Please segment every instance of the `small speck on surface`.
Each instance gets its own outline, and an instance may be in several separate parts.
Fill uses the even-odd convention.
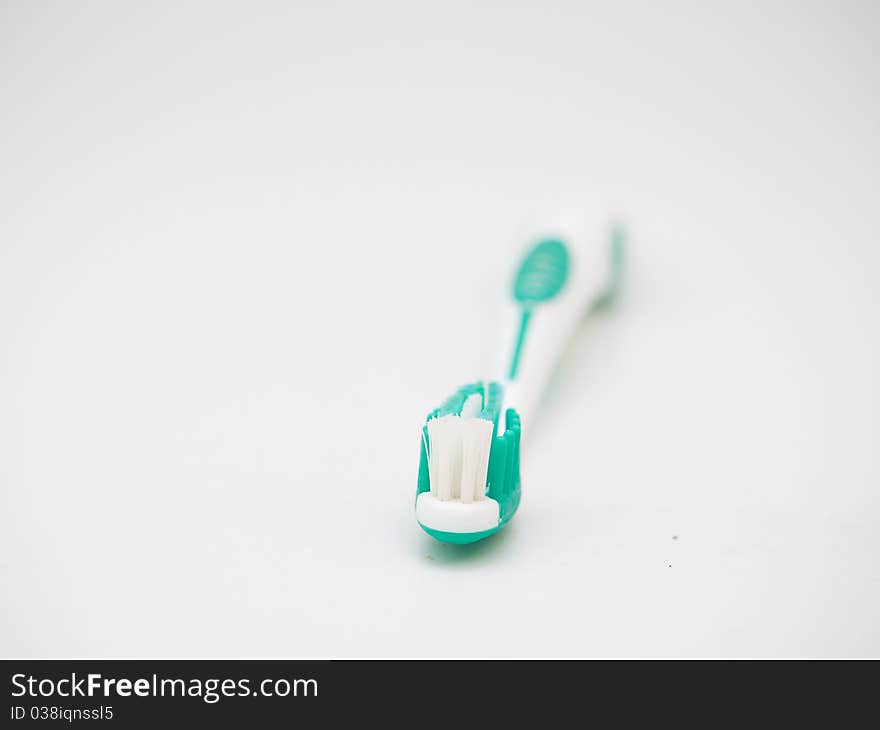
[[[677,541],[679,538],[679,536],[677,535],[673,535],[672,538],[672,540]]]
[[[673,566],[670,564],[669,563],[667,567],[671,568]]]
[[[434,559],[432,555],[429,554],[425,556],[427,559],[433,561]]]

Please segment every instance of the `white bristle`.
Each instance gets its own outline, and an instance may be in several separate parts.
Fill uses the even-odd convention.
[[[478,418],[449,415],[428,421],[428,465],[431,494],[441,501],[459,500],[467,504],[485,497],[485,486],[493,427],[492,422]],[[482,397],[477,393],[477,406],[482,409]],[[471,403],[468,412],[475,407]]]
[[[466,399],[461,409],[460,415],[462,419],[471,419],[476,417],[483,410],[483,395],[480,393],[473,393]]]
[[[462,421],[462,464],[460,496],[462,502],[468,503],[484,498],[486,479],[493,426],[492,422],[478,418],[473,418]]]
[[[427,425],[430,445],[429,466],[429,477],[431,484],[431,491],[434,496],[443,501],[452,499],[455,492],[459,491],[461,463],[461,440],[460,417],[456,415],[449,415],[430,420]]]

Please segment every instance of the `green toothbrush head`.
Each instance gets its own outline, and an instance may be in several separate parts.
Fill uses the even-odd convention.
[[[514,409],[506,409],[504,432],[496,435],[501,414],[503,389],[497,382],[475,382],[461,387],[428,415],[422,434],[416,501],[416,514],[420,525],[427,533],[444,542],[462,544],[478,541],[500,530],[513,516],[519,505],[521,493],[519,454],[520,438],[520,418]]]

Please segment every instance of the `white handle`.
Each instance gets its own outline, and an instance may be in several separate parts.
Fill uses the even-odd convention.
[[[569,339],[592,305],[613,292],[619,281],[622,258],[622,230],[598,209],[570,208],[556,212],[531,232],[526,249],[516,267],[509,286],[504,336],[499,356],[499,381],[505,385],[504,409],[513,408],[520,414],[524,430],[528,429],[543,390]]]

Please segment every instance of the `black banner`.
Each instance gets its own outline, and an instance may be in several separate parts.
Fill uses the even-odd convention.
[[[836,726],[847,718],[857,718],[877,691],[877,662],[629,661],[458,661],[114,660],[3,660],[6,703],[2,713],[2,726],[27,727],[35,723],[116,728],[204,726],[208,723],[242,727],[273,723],[404,720],[414,723],[442,721],[463,727],[522,717],[524,712],[537,712],[555,725],[577,718],[579,725],[602,718],[622,722],[680,723],[689,720],[712,727],[720,720],[764,721],[775,718],[788,724],[799,715],[814,721],[823,717]]]

